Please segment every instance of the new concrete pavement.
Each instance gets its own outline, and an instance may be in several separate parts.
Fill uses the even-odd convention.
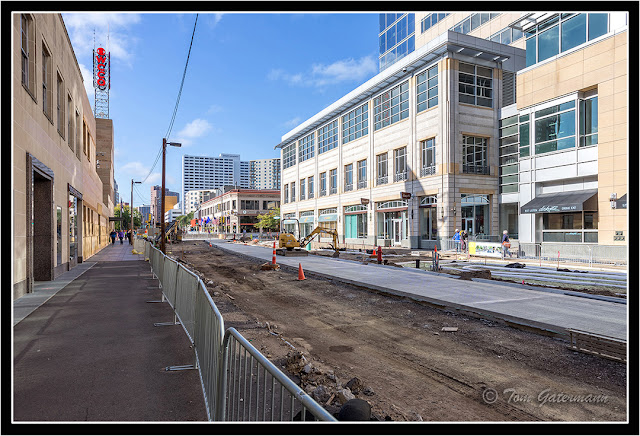
[[[373,264],[364,265],[360,262],[313,255],[303,257],[277,256],[277,263],[297,269],[300,263],[305,273],[311,273],[396,295],[404,296],[449,308],[467,311],[483,316],[492,317],[527,326],[543,329],[562,334],[568,329],[576,329],[624,340],[627,339],[627,304],[540,291],[526,285],[493,283],[481,280],[475,281],[461,280],[451,275],[405,268]],[[207,241],[224,250],[266,261],[271,263],[273,249],[255,245],[246,245],[213,239]]]

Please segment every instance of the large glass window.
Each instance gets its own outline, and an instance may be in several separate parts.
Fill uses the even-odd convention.
[[[463,134],[463,173],[480,174],[489,174],[487,141],[487,138],[467,136]]]
[[[346,166],[345,164],[344,179],[344,189],[345,191],[349,191],[353,190],[353,164],[347,164]]]
[[[306,179],[302,178],[304,179],[300,179],[300,200],[305,200],[306,196]]]
[[[577,46],[585,42],[587,36],[585,31],[586,27],[586,22],[587,14],[579,14],[571,18],[562,22],[561,27],[561,51],[565,51]]]
[[[295,142],[291,144],[283,147],[283,159],[282,157],[283,169],[288,168],[296,164],[296,146]]]
[[[337,147],[338,143],[338,121],[337,119],[323,127],[318,130],[318,154],[325,152]]]
[[[300,140],[299,147],[299,162],[302,162],[315,156],[315,149],[314,144],[315,134],[313,133],[308,135]]]
[[[576,143],[575,100],[554,106],[535,112],[535,153],[539,154],[559,150],[575,147]]]
[[[368,134],[368,103],[365,104],[351,111],[342,117],[342,140],[343,144],[364,136]]]
[[[461,194],[461,205],[462,225],[461,229],[467,231],[469,235],[490,235],[489,202],[488,195]]]
[[[359,205],[348,206],[343,209],[345,214],[344,219],[345,224],[344,226],[345,238],[367,238],[367,206]]]
[[[598,97],[596,96],[591,98],[583,100],[580,100],[580,140],[579,147],[593,145],[598,143]]]
[[[381,128],[407,118],[409,114],[409,88],[408,81],[386,91],[374,98],[374,130],[378,130]]]
[[[518,154],[519,150],[518,143],[518,115],[517,115],[500,120],[500,147],[499,151],[500,165],[500,192],[504,193],[513,192],[518,192]]]
[[[308,198],[310,199],[314,198],[314,176],[310,176],[307,180],[308,190]]]
[[[519,145],[520,157],[526,157],[530,155],[530,133],[529,114],[519,116],[519,140],[520,144]]]
[[[324,173],[320,173],[320,191],[319,196],[323,196],[327,195],[327,183],[326,172],[322,172]]]
[[[421,169],[420,176],[422,177],[435,174],[435,138],[431,138],[421,142]]]
[[[407,180],[408,176],[407,165],[407,147],[403,147],[398,149],[394,150],[394,166],[395,170],[394,177],[394,182],[402,181]]]
[[[291,182],[291,202],[295,202],[296,200],[296,184],[295,182]]]
[[[423,240],[437,240],[437,196],[427,196],[420,199],[420,207],[419,211],[420,219],[420,235]]]
[[[376,184],[379,185],[388,183],[387,153],[376,155],[377,179]]]
[[[51,120],[52,116],[52,73],[51,56],[43,44],[42,51],[42,93],[43,111],[47,117]]]
[[[396,14],[380,14],[379,53],[380,70],[382,71],[390,65],[414,51],[415,47],[415,13],[403,14],[400,13]],[[385,18],[381,17],[385,15]]]
[[[526,66],[530,66],[563,52],[574,48],[607,33],[609,18],[609,14],[575,14],[567,13],[560,15],[556,14],[549,19],[528,29],[525,33],[527,38],[526,43]]]
[[[499,205],[500,212],[499,213],[499,229],[501,234],[503,230],[507,230],[510,238],[513,239],[518,239],[518,220],[519,212],[518,203],[505,203]]]
[[[459,74],[459,102],[464,103],[487,107],[492,107],[492,69],[461,62]]]
[[[366,188],[367,186],[367,160],[365,159],[357,162],[357,185],[358,189]]]
[[[437,105],[438,103],[438,66],[435,65],[417,76],[417,111],[419,112]]]
[[[330,179],[330,194],[334,194],[337,193],[337,169],[333,169],[329,171]]]

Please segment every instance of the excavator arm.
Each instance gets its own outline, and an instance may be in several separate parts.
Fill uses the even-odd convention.
[[[326,228],[318,226],[308,235],[300,241],[300,247],[304,247],[315,238],[315,236],[323,233],[331,235],[333,239],[332,247],[334,251],[333,257],[339,257],[338,242],[338,235],[336,230]]]

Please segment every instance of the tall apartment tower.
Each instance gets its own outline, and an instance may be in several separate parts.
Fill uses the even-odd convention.
[[[160,213],[164,213],[178,203],[180,198],[179,193],[171,191],[167,188],[165,188],[165,210],[161,212],[162,206],[162,199],[161,195],[163,187],[156,185],[151,188],[150,198],[151,196],[151,214],[155,223],[159,223],[161,218]]]
[[[276,158],[272,159],[252,160],[249,162],[250,166],[250,187],[253,189],[280,189],[280,158]]]
[[[244,188],[248,188],[250,184],[249,171],[249,162],[240,160],[240,154],[223,154],[216,157],[183,155],[182,160],[183,199],[189,190],[216,189],[220,189],[227,184]]]
[[[352,247],[391,246],[432,249],[459,229],[467,230],[471,240],[498,241],[504,229],[525,249],[550,251],[570,245],[578,251],[590,244],[624,247],[627,229],[627,73],[628,13],[454,13],[381,14],[380,18],[380,73],[285,134],[279,144],[282,162],[281,217],[337,229],[342,243]]]

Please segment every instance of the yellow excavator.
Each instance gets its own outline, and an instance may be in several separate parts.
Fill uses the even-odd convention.
[[[300,255],[307,255],[307,251],[302,249],[315,238],[318,234],[330,234],[334,242],[330,245],[334,252],[331,256],[335,258],[339,257],[338,238],[338,234],[336,230],[318,226],[304,238],[297,239],[293,233],[287,232],[282,229],[279,236],[279,247],[276,253],[283,256],[295,254]],[[286,220],[298,220],[294,218],[289,218]],[[298,223],[298,230],[299,228],[299,222]]]

